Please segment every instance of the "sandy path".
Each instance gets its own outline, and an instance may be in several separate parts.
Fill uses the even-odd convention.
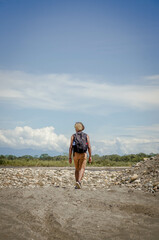
[[[38,240],[83,239],[98,240],[96,239],[115,240],[121,239],[127,240],[131,239],[136,240],[140,239],[147,240],[157,240],[159,235],[159,194],[146,193],[142,191],[132,190],[125,187],[113,186],[111,190],[103,188],[94,190],[86,187],[80,190],[75,190],[72,185],[72,188],[66,188],[51,186],[46,187],[28,188],[5,188],[0,190],[0,240]]]

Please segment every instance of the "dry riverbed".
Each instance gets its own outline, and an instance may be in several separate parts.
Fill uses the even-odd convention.
[[[130,239],[135,240],[141,239],[146,240],[157,240],[159,235],[159,207],[158,176],[158,158],[154,159],[146,159],[132,168],[128,169],[117,169],[114,172],[107,169],[96,170],[98,169],[86,170],[81,190],[74,190],[74,170],[46,168],[0,168],[0,240],[24,240],[83,239],[92,239],[118,240],[122,239],[126,240]]]

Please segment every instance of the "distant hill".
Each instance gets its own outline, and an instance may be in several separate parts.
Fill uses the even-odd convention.
[[[18,156],[29,155],[33,156],[38,155],[39,157],[42,153],[46,153],[51,156],[54,156],[62,154],[62,155],[65,153],[62,153],[50,151],[47,149],[48,150],[39,149],[41,150],[28,149],[30,148],[26,149],[17,149],[7,148],[3,147],[5,148],[0,147],[0,155],[13,155]]]

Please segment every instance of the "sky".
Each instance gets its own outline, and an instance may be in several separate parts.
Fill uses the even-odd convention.
[[[123,155],[127,154],[148,153],[159,153],[159,13],[159,0],[153,0],[82,0],[78,1],[72,0],[0,0],[0,154],[13,154],[17,155],[49,153],[51,155],[67,154],[71,135],[75,132],[74,127],[75,122],[79,121],[83,122],[86,132],[90,138],[92,149],[92,154],[106,155],[113,154]]]

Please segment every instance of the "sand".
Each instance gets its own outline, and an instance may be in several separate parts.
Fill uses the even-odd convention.
[[[66,188],[52,186],[31,188],[6,188],[0,189],[0,240],[51,240],[55,239],[59,240],[64,239],[101,240],[127,240],[131,239],[136,240],[140,239],[147,240],[159,240],[159,196],[158,192],[154,194],[124,187],[114,186],[110,189],[102,188],[94,190],[87,187],[79,190],[75,190],[72,182],[72,187]]]

